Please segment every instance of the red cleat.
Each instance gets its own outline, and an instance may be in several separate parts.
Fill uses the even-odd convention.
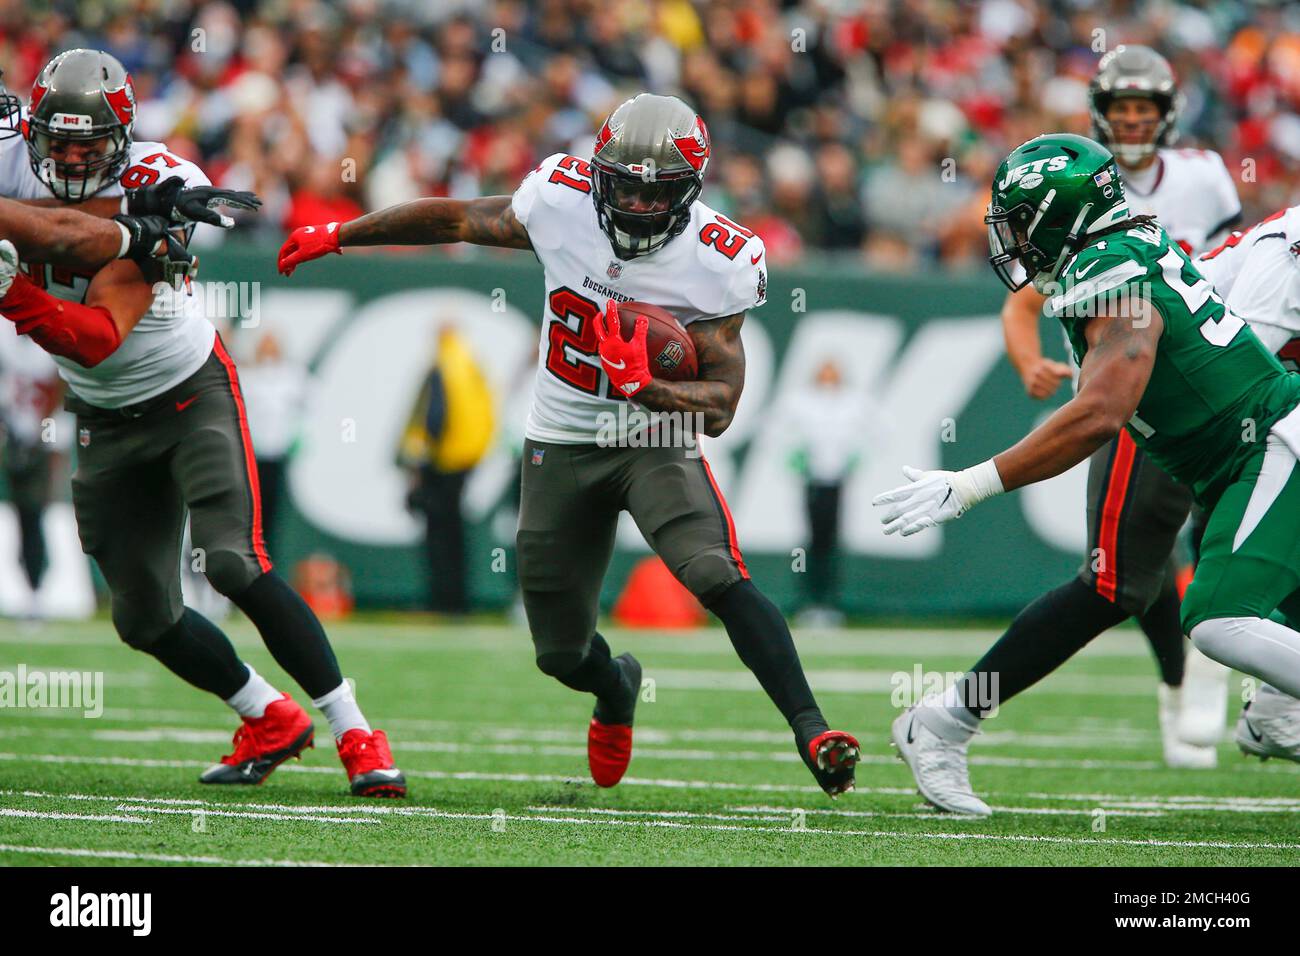
[[[407,794],[407,786],[402,772],[395,767],[385,732],[378,730],[368,733],[360,729],[354,729],[346,732],[338,742],[339,756],[349,776],[352,794],[356,796],[395,798],[404,798]]]
[[[201,774],[199,782],[213,784],[260,784],[273,770],[290,757],[298,757],[303,750],[313,746],[314,728],[311,718],[287,693],[281,699],[268,705],[261,718],[242,718],[242,723],[233,736],[234,753],[222,757],[220,761]]]
[[[588,758],[592,778],[597,785],[604,788],[614,787],[622,778],[631,760],[633,731],[631,726],[603,724],[593,717],[589,726],[588,743]]]
[[[588,759],[592,779],[599,786],[605,788],[614,787],[622,778],[631,760],[633,731],[632,726],[636,703],[640,692],[642,667],[632,654],[626,653],[614,659],[624,674],[624,694],[616,701],[598,701],[589,727],[588,738]]]

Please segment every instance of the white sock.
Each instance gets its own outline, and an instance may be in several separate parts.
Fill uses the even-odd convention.
[[[248,680],[243,687],[225,702],[242,717],[257,718],[263,717],[267,706],[284,696],[258,674],[251,665],[246,665],[249,675]]]
[[[931,696],[924,699],[917,710],[917,717],[924,726],[943,739],[958,743],[968,740],[978,731],[979,719],[965,707],[960,690],[961,682],[948,687],[942,696]]]
[[[1190,636],[1197,649],[1210,658],[1228,666],[1260,678],[1285,693],[1300,698],[1300,633],[1274,621],[1260,618],[1239,617],[1235,618],[1216,618],[1203,621],[1193,627]]]
[[[367,733],[371,733],[371,728],[357,704],[350,684],[345,680],[337,688],[320,698],[315,699],[311,702],[322,712],[329,722],[332,733],[337,741],[341,739],[346,732],[353,729],[361,729]]]

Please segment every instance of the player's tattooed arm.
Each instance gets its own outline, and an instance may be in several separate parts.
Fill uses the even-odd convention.
[[[98,266],[117,258],[123,243],[123,230],[113,221],[62,206],[42,207],[0,198],[0,234],[14,243],[22,259],[59,265],[82,266]]]
[[[464,201],[440,198],[426,198],[411,201],[371,213],[341,225],[339,229],[339,245],[344,246],[385,245],[416,245],[463,242],[481,245],[520,249],[532,249],[527,232],[513,213],[510,196],[493,196]]]
[[[1088,350],[1081,367],[1080,386],[1075,396],[1017,444],[994,459],[1003,487],[1007,491],[1061,474],[1113,439],[1132,417],[1150,379],[1164,322],[1158,311],[1144,300],[1136,299],[1097,310],[1084,329]]]
[[[744,317],[744,312],[721,318],[695,322],[688,326],[688,331],[695,346],[699,365],[698,379],[694,381],[670,381],[655,379],[636,394],[635,401],[654,411],[697,413],[703,414],[703,431],[707,436],[716,437],[724,432],[733,419],[743,389],[745,374],[745,356],[740,332]]]

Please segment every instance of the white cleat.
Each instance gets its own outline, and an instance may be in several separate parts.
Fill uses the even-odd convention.
[[[970,783],[967,762],[969,739],[959,740],[946,739],[933,732],[918,719],[916,707],[912,707],[896,718],[891,727],[891,737],[899,755],[909,766],[921,795],[938,809],[953,813],[986,817],[992,814],[990,807],[974,794]]]
[[[1300,702],[1268,685],[1261,685],[1255,700],[1244,705],[1236,727],[1235,740],[1244,754],[1258,756],[1263,760],[1273,757],[1300,762]]]
[[[1227,717],[1229,668],[1207,657],[1193,646],[1187,651],[1178,734],[1184,743],[1201,747],[1213,747],[1223,739]]]
[[[1171,768],[1188,769],[1211,769],[1217,766],[1217,750],[1213,747],[1194,746],[1183,741],[1178,732],[1184,697],[1181,689],[1161,683],[1158,687],[1158,710],[1165,765]]]

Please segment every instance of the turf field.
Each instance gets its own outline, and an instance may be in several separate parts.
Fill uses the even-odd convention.
[[[812,784],[781,721],[718,629],[670,635],[607,632],[614,650],[633,649],[655,683],[637,712],[637,747],[628,777],[616,790],[600,791],[586,777],[585,732],[590,703],[535,672],[526,633],[508,626],[440,626],[420,621],[361,622],[330,627],[344,668],[375,725],[386,729],[413,791],[407,802],[364,802],[350,797],[326,727],[318,722],[317,749],[281,768],[261,788],[213,789],[196,783],[198,771],[227,751],[235,722],[225,706],[180,683],[149,658],[120,646],[106,621],[29,630],[0,624],[0,669],[104,671],[104,711],[96,720],[68,710],[0,709],[0,864],[631,864],[1294,865],[1300,861],[1300,766],[1247,760],[1225,742],[1217,771],[1170,771],[1161,765],[1154,709],[1154,671],[1145,642],[1135,631],[1108,633],[1052,679],[1003,709],[973,748],[972,780],[997,812],[991,820],[952,819],[927,809],[888,744],[891,677],[897,672],[962,670],[996,634],[986,630],[873,630],[798,634],[801,652],[828,719],[859,736],[865,749],[856,791],[833,803]],[[227,624],[245,658],[271,680],[299,696],[242,620]]]

